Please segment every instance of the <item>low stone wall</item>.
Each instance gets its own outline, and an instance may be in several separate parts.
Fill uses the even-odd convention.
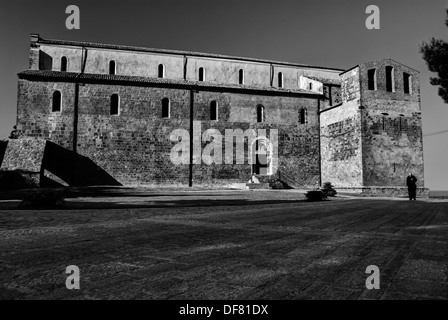
[[[42,139],[28,138],[22,138],[20,139],[14,139],[8,140],[8,142],[1,168],[7,170],[16,170],[18,169],[28,171],[36,172],[40,172],[41,165],[46,141]]]
[[[335,188],[338,193],[346,193],[357,194],[363,196],[368,196],[391,197],[408,197],[408,189],[405,187],[386,187],[376,186],[374,187],[337,187]],[[422,198],[429,198],[429,188],[417,188],[417,197]]]

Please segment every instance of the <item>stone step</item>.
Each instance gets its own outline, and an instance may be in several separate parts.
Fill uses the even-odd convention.
[[[252,190],[253,189],[271,189],[269,185],[269,183],[247,183],[246,186],[247,188]]]
[[[245,183],[234,183],[229,187],[232,189],[248,189],[247,184]]]

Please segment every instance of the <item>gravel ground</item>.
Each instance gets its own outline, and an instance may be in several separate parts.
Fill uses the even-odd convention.
[[[291,190],[275,191],[197,190],[126,188],[72,190],[68,195],[65,208],[46,210],[17,210],[21,193],[2,194],[0,204],[0,299],[448,299],[448,200],[427,200],[410,201],[403,199],[340,196],[324,202],[309,203],[304,200],[303,191]],[[366,290],[366,267],[376,264],[380,271],[380,290]],[[68,290],[65,285],[68,265],[77,265],[80,270],[80,290]]]

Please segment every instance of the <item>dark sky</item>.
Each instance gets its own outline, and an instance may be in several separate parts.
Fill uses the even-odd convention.
[[[447,40],[448,30],[444,24],[447,0],[305,0],[235,0],[181,0],[113,1],[11,0],[0,0],[0,139],[6,139],[15,123],[16,113],[17,73],[28,68],[29,42],[29,33],[38,33],[45,38],[87,41],[226,54],[343,68],[349,68],[363,62],[389,57],[421,71],[421,80],[423,115],[423,130],[425,134],[448,129],[448,108],[437,95],[437,89],[429,84],[430,74],[418,51],[420,44],[433,36]],[[435,190],[448,190],[448,134],[424,137],[425,174],[426,186]],[[67,30],[65,26],[65,8],[72,3],[80,7],[81,14],[81,30]],[[366,30],[366,6],[376,4],[381,9],[381,30]]]

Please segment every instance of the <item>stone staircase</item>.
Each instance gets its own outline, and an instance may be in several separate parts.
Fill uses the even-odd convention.
[[[286,172],[282,170],[278,169],[277,172],[277,179],[283,183],[284,184],[293,189],[308,189],[310,188],[306,186],[294,179],[294,175]]]

